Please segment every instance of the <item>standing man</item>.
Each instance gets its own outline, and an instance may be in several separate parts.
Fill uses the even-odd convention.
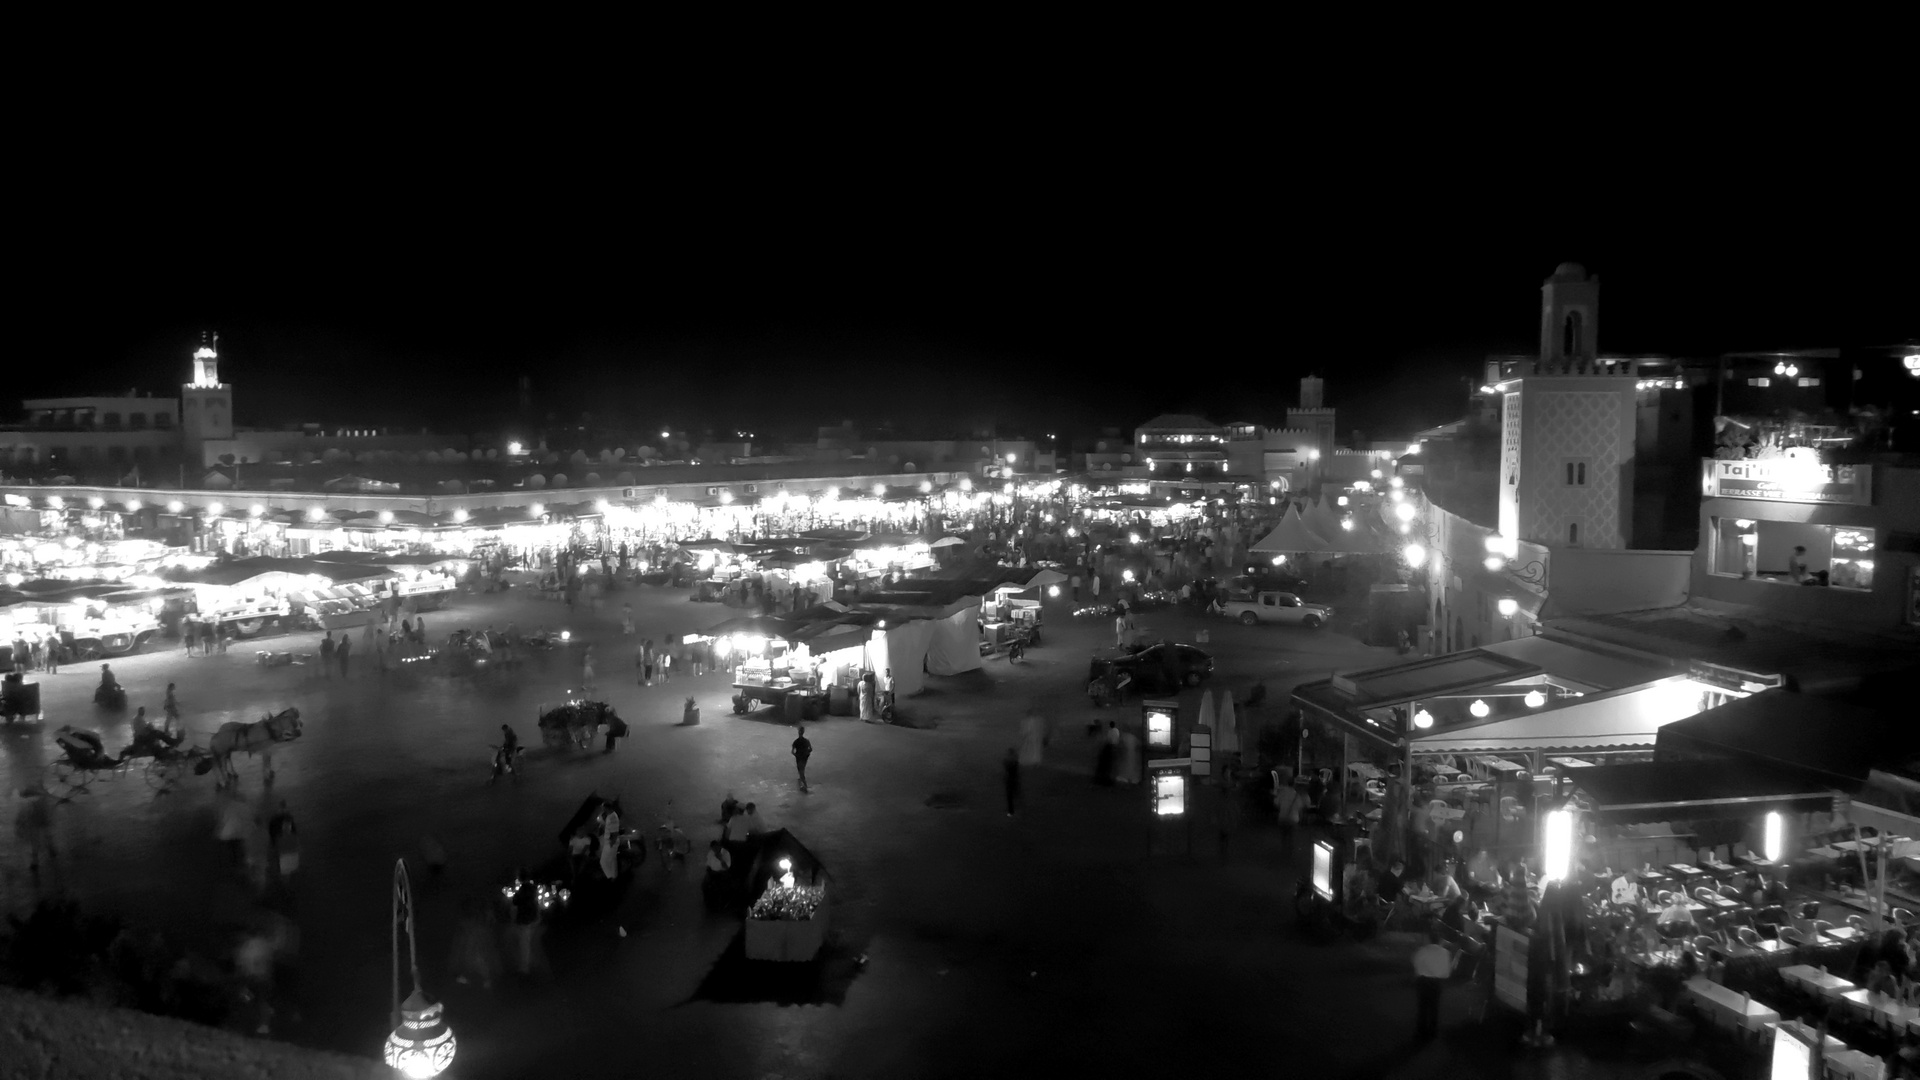
[[[182,635],[186,657],[192,657],[194,650],[198,628],[194,619],[189,615],[182,622]]]
[[[1019,754],[1015,748],[1009,748],[1003,759],[1004,782],[1006,801],[1007,817],[1015,817],[1020,801],[1021,787]]]
[[[336,654],[340,668],[341,675],[344,680],[349,674],[349,664],[352,641],[350,634],[343,634],[336,650]]]
[[[791,751],[795,760],[799,781],[803,794],[809,790],[806,772],[808,761],[812,752],[811,742],[805,737],[803,726],[796,725],[797,736],[792,745]]]
[[[1441,943],[1439,926],[1436,922],[1428,927],[1428,944],[1422,946],[1414,952],[1412,959],[1416,980],[1417,1004],[1417,1022],[1416,1039],[1420,1041],[1430,1040],[1437,1035],[1441,994],[1445,981],[1452,973],[1459,957]]]
[[[325,636],[320,644],[320,666],[326,678],[331,679],[336,644],[331,631],[327,631]]]

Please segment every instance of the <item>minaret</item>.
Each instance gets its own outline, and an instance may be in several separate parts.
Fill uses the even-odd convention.
[[[218,369],[217,334],[203,334],[201,345],[192,355],[192,380],[182,388],[181,428],[186,458],[190,462],[198,460],[205,464],[205,444],[211,440],[228,440],[233,437],[232,386],[220,382]]]
[[[1571,374],[1592,371],[1597,354],[1598,301],[1600,282],[1578,263],[1562,263],[1542,286],[1542,319],[1538,374]]]

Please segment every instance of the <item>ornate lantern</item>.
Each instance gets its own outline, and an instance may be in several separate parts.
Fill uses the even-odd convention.
[[[396,860],[392,893],[392,981],[394,1029],[385,1043],[384,1062],[407,1077],[419,1079],[438,1076],[451,1063],[456,1051],[456,1042],[440,1003],[432,1001],[421,991],[411,890],[404,860]],[[400,937],[405,934],[412,990],[404,1002],[400,998]]]

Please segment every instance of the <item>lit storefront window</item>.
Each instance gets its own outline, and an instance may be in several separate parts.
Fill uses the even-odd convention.
[[[1876,532],[1870,528],[1717,517],[1712,519],[1711,573],[1779,584],[1825,587],[1851,591],[1871,591],[1874,582]]]

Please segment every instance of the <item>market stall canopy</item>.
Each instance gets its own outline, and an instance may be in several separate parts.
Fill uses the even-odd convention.
[[[964,537],[949,535],[940,538],[931,542],[930,547],[935,548],[953,547],[963,545],[968,542]]]
[[[1279,525],[1249,550],[1254,553],[1278,554],[1283,553],[1301,553],[1332,550],[1328,545],[1328,541],[1314,533],[1302,519],[1297,506],[1290,506]]]
[[[321,561],[310,557],[293,559],[263,556],[222,562],[197,570],[172,570],[163,575],[168,580],[188,583],[232,586],[272,573],[304,576],[317,575],[336,581],[368,580],[395,576],[393,571],[384,567],[350,563]]]
[[[1653,748],[1661,728],[1699,712],[1700,690],[1688,680],[1678,679],[1601,695],[1567,699],[1560,707],[1422,734],[1409,741],[1414,753],[1499,753],[1541,751],[1559,753],[1604,750],[1641,750]]]
[[[865,534],[856,530],[832,528],[805,531],[802,535],[805,539],[814,542],[826,541],[845,542],[859,539]]]
[[[1722,761],[1694,760],[1605,765],[1571,771],[1577,796],[1599,823],[1613,824],[1729,818],[1752,818],[1769,811],[1794,812],[1823,812],[1832,810],[1835,793],[1832,789],[1792,774]]]
[[[697,552],[706,551],[729,554],[740,554],[752,550],[749,546],[709,537],[704,539],[682,542],[678,545],[682,550]]]
[[[796,627],[788,619],[769,615],[735,616],[698,632],[700,637],[717,638],[733,635],[756,635],[771,640],[787,640]]]
[[[829,879],[824,864],[786,829],[778,829],[748,839],[751,860],[746,878],[746,893],[750,904],[764,892],[769,882],[783,874],[779,864],[783,858],[789,861],[796,883],[811,885],[825,885]]]

